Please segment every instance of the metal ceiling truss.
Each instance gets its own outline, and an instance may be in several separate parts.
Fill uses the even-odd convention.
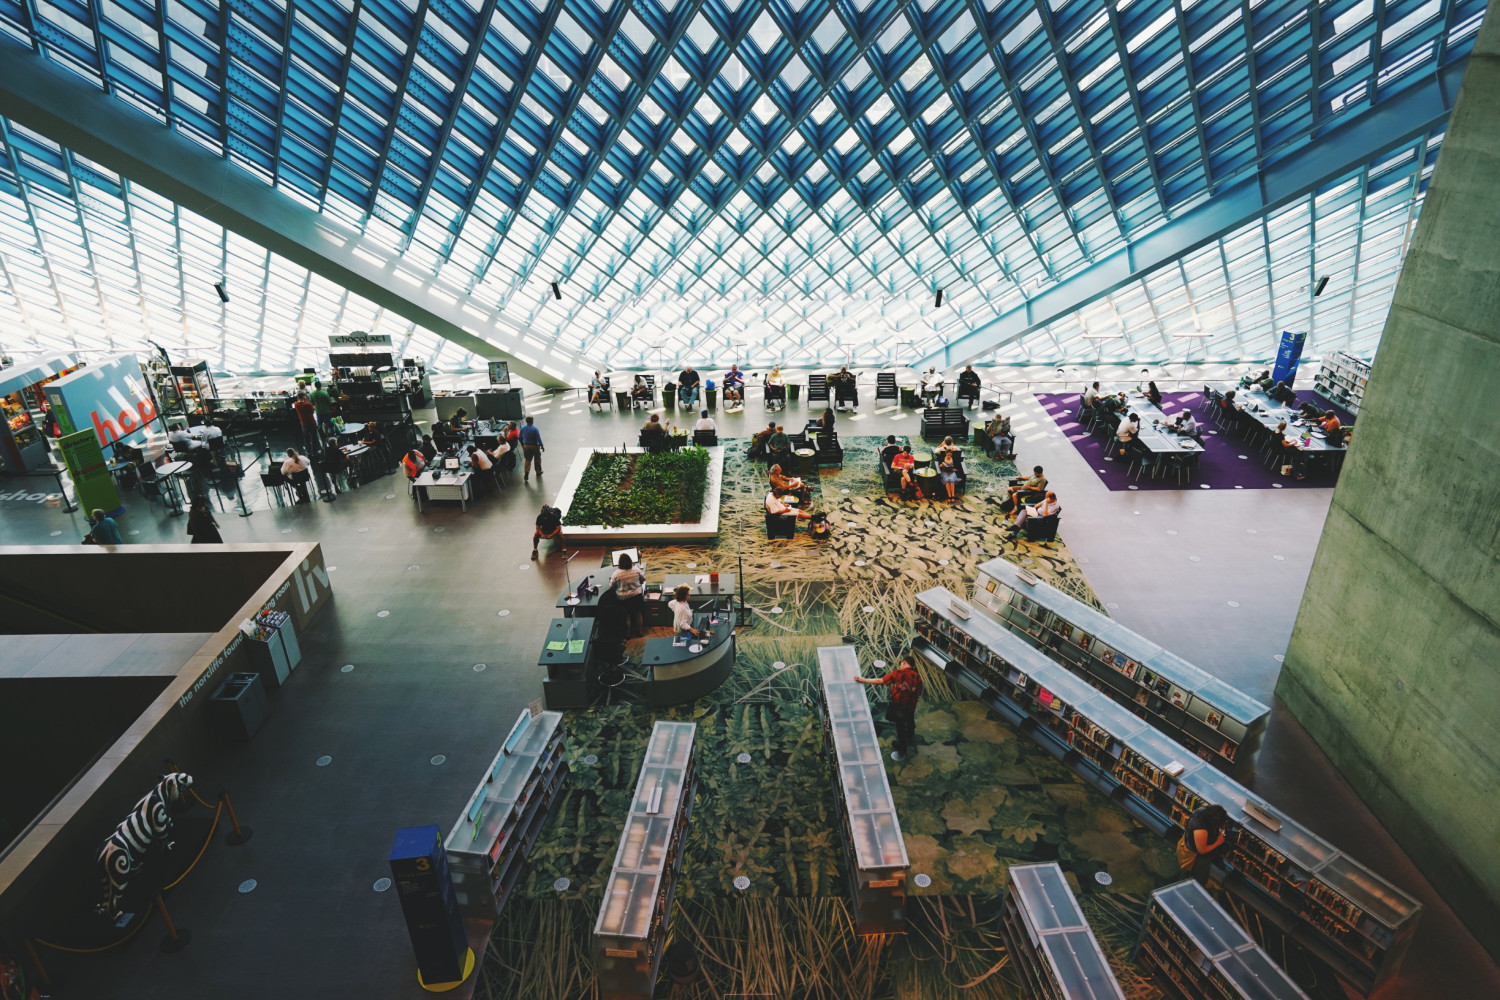
[[[414,354],[451,369],[510,352],[525,374],[550,383],[576,381],[590,357],[618,367],[709,362],[1056,363],[1082,353],[1112,360],[1166,357],[1186,331],[1207,358],[1266,357],[1281,325],[1307,322],[1314,345],[1373,352],[1411,220],[1419,209],[1448,104],[1484,10],[1483,0],[893,0],[636,0],[601,4],[591,0],[177,0],[172,4],[0,0],[0,90],[12,122],[0,162],[0,213],[31,231],[1,238],[0,342],[10,347],[127,345],[159,327],[218,351],[223,367],[293,367],[317,362],[326,334],[379,325]],[[155,203],[132,181],[179,201],[198,257],[149,250],[138,264],[180,287],[173,322],[149,314],[160,295],[145,278],[131,310],[90,249],[105,228],[124,245],[158,240]],[[226,268],[252,283],[257,309],[201,307],[191,297],[215,236]],[[30,204],[56,195],[77,201],[74,220]],[[33,279],[37,247],[57,276],[76,268],[80,281]],[[1332,294],[1312,303],[1306,288],[1327,266]],[[76,297],[92,282],[97,302],[80,313]],[[259,259],[225,228],[269,249]]]

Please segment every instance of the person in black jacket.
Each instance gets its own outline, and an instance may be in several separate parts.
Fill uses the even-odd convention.
[[[223,542],[216,522],[206,500],[198,499],[192,503],[185,531],[193,538],[191,544],[219,544]]]
[[[972,365],[967,365],[957,378],[959,389],[958,395],[961,399],[968,398],[977,401],[981,385],[980,376],[973,369]]]

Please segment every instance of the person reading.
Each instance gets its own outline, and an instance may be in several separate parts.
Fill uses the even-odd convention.
[[[1176,855],[1179,868],[1201,884],[1206,884],[1214,861],[1218,859],[1227,846],[1227,829],[1229,818],[1226,810],[1219,804],[1207,804],[1194,811],[1184,825],[1184,832],[1176,848]]]
[[[1160,407],[1162,400],[1162,395],[1154,381],[1149,381],[1144,394],[1149,401],[1154,405]]]
[[[1117,454],[1124,456],[1130,452],[1132,443],[1136,441],[1139,433],[1139,424],[1137,415],[1132,412],[1123,420],[1119,424],[1116,431],[1117,447]]]
[[[1060,514],[1061,507],[1054,492],[1048,491],[1042,499],[1033,504],[1022,504],[1016,514],[1016,518],[1010,529],[1013,538],[1018,537],[1024,529],[1026,523],[1031,519],[1048,517]]]
[[[716,434],[717,428],[715,421],[712,419],[708,410],[705,409],[700,412],[700,417],[694,426],[694,432],[700,432],[704,431]]]
[[[1014,438],[1011,432],[1011,421],[1009,417],[1003,417],[997,413],[983,428],[981,444],[990,455],[997,459],[1008,459],[1013,457]]]
[[[649,403],[652,399],[653,394],[651,388],[642,375],[636,374],[631,389],[631,398],[634,403]]]
[[[779,495],[793,494],[805,501],[810,498],[811,489],[801,478],[784,475],[780,464],[770,466],[769,479],[772,490]]]
[[[775,491],[771,489],[766,496],[765,505],[767,512],[775,516],[793,516],[804,519],[809,519],[813,516],[811,511],[794,508],[785,503]]]
[[[723,390],[726,407],[731,403],[743,403],[743,396],[744,375],[738,368],[736,363],[723,377]]]

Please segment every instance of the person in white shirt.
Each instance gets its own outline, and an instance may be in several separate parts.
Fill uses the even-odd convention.
[[[935,367],[928,370],[930,371],[921,377],[921,395],[925,398],[941,395],[943,384],[942,378],[936,372]]]
[[[479,471],[488,471],[493,467],[493,463],[488,454],[476,446],[471,444],[467,449],[470,462],[473,468]]]
[[[1199,426],[1190,410],[1184,409],[1179,415],[1173,426],[1176,431],[1181,434],[1194,437],[1198,437]]]
[[[1020,535],[1026,522],[1033,518],[1042,518],[1060,514],[1061,506],[1054,492],[1049,491],[1041,501],[1033,505],[1022,505],[1010,529],[1013,537]]]
[[[1132,412],[1118,424],[1116,435],[1117,439],[1122,449],[1138,438],[1139,430],[1139,423],[1137,415]]]
[[[696,423],[694,427],[694,431],[706,431],[716,433],[717,429],[715,422],[709,415],[709,411],[705,409],[700,412],[700,418]]]
[[[674,591],[674,599],[668,602],[668,607],[673,613],[673,633],[680,636],[690,635],[696,637],[700,634],[696,629],[692,628],[693,610],[688,600],[690,589],[689,585],[683,584],[676,587]]]
[[[311,502],[307,487],[310,476],[310,462],[306,457],[299,454],[295,449],[289,448],[281,468],[283,476],[293,485],[296,496],[296,503],[300,504]]]
[[[812,515],[810,511],[793,508],[783,502],[773,489],[767,494],[765,505],[768,512],[774,515],[794,515],[800,518],[810,519]]]
[[[1084,391],[1082,402],[1084,406],[1092,408],[1097,404],[1100,394],[1100,383],[1096,381]]]

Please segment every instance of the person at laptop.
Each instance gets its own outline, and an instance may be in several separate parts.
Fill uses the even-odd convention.
[[[699,636],[699,632],[692,627],[693,617],[693,609],[688,600],[691,589],[687,584],[680,584],[674,590],[674,598],[668,602],[668,608],[672,611],[674,635],[684,638]]]
[[[463,434],[467,421],[467,411],[463,408],[459,408],[448,421],[449,429],[456,434]]]
[[[477,471],[488,471],[493,467],[493,463],[488,454],[472,443],[467,449],[468,456],[471,467]]]

